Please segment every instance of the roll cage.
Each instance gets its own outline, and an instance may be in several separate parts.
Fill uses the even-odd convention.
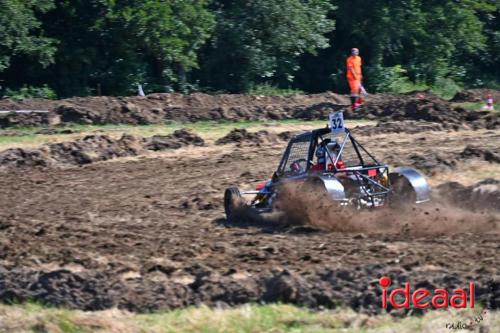
[[[320,172],[321,175],[348,178],[356,182],[359,186],[365,199],[372,202],[378,198],[385,197],[390,193],[389,174],[389,167],[381,163],[356,140],[347,128],[344,133],[337,138],[335,138],[340,145],[340,149],[334,157],[326,150],[328,163],[330,167]],[[311,168],[314,164],[315,153],[318,146],[328,138],[332,139],[332,133],[329,127],[318,129],[303,133],[292,138],[285,151],[275,175],[277,181],[288,178],[308,178],[311,174]],[[295,162],[301,163],[302,167],[299,173],[291,170],[291,165]],[[346,161],[344,168],[340,169],[337,166],[340,159]]]
[[[303,171],[308,172],[313,163],[315,152],[319,144],[324,141],[331,133],[330,128],[323,128],[303,133],[292,138],[287,147],[284,153],[276,173],[281,176],[286,174],[287,169],[294,160],[301,159],[305,159],[308,163]],[[355,139],[349,130],[345,128],[345,133],[341,139],[340,150],[335,159],[327,152],[329,161],[336,167],[331,172],[342,172],[354,170],[361,168],[385,167]],[[354,149],[356,159],[353,164],[352,157],[348,167],[341,169],[337,169],[336,164],[345,153],[348,143]]]

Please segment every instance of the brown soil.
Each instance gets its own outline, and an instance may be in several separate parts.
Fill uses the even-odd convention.
[[[450,182],[442,184],[437,188],[439,195],[445,200],[450,203],[464,207],[470,210],[474,210],[479,211],[483,210],[496,211],[500,211],[500,181],[496,179],[486,179],[472,186],[465,186],[456,182]]]
[[[249,132],[245,129],[234,129],[229,133],[225,136],[217,140],[216,143],[218,145],[235,144],[239,147],[249,145],[254,145],[259,146],[263,144],[270,143],[275,143],[281,140],[287,141],[291,138],[292,134],[288,131],[277,134],[264,130],[256,132]]]
[[[306,111],[310,106],[320,103],[329,103],[338,109],[338,105],[346,105],[350,102],[347,97],[331,93],[285,97],[277,97],[238,95],[209,95],[197,93],[192,95],[170,94],[155,94],[144,97],[98,97],[74,98],[56,101],[46,100],[27,100],[20,102],[9,100],[0,100],[0,110],[43,109],[49,110],[50,114],[10,114],[0,117],[0,128],[16,126],[31,126],[43,124],[72,123],[95,124],[148,124],[161,123],[169,120],[187,122],[201,120],[230,120],[285,119],[294,117],[294,113]]]
[[[500,91],[492,89],[469,89],[471,90],[466,90],[459,92],[453,97],[451,101],[459,103],[466,102],[484,102],[486,105],[486,100],[487,96],[491,94],[495,102],[498,103],[500,100]]]
[[[164,136],[156,135],[150,138],[142,140],[146,149],[150,150],[157,151],[168,149],[179,149],[179,148],[191,145],[198,146],[204,146],[205,144],[204,140],[200,137],[188,129],[182,129],[174,132],[173,134]]]
[[[376,126],[369,125],[367,126],[359,126],[357,129],[357,133],[367,136],[382,134],[395,133],[403,133],[412,134],[424,132],[441,131],[445,129],[443,125],[439,123],[435,122],[431,122],[408,120],[404,120],[400,121],[382,121],[378,122]]]
[[[439,123],[446,128],[455,129],[494,129],[500,127],[499,113],[479,112],[456,108],[449,102],[428,93],[415,93],[395,96],[386,94],[370,95],[363,110],[358,113],[349,112],[349,101],[347,97],[331,93],[285,97],[272,97],[241,95],[219,95],[215,96],[203,94],[182,95],[178,94],[156,94],[145,97],[99,97],[75,98],[57,101],[41,100],[28,100],[21,102],[15,102],[8,100],[0,100],[0,109],[14,110],[19,109],[35,109],[44,108],[51,111],[46,114],[18,114],[12,113],[0,116],[0,128],[23,126],[50,125],[71,123],[92,124],[155,124],[167,121],[190,122],[205,120],[217,121],[222,120],[256,120],[269,119],[273,120],[286,119],[326,119],[329,113],[340,110],[346,110],[346,118],[365,118],[389,121],[413,120]]]
[[[156,151],[168,149],[178,149],[187,145],[204,146],[203,139],[186,129],[182,129],[174,132],[173,134],[165,136],[155,136],[146,139],[142,139],[129,135],[124,135],[119,139],[114,139],[106,135],[91,135],[75,141],[50,144],[46,144],[37,149],[21,149],[23,148],[10,149],[0,152],[0,169],[11,168],[38,167],[44,167],[79,166],[96,162],[109,160],[114,158],[136,156],[148,150]]]
[[[482,112],[472,111],[453,107],[450,102],[428,93],[421,92],[402,95],[375,95],[368,99],[363,111],[360,116],[372,119],[379,119],[385,121],[397,121],[412,120],[438,123],[446,129],[479,129],[483,128],[490,129],[495,129],[500,127],[500,118],[499,114],[486,111]]]
[[[137,311],[175,308],[204,303],[210,305],[232,305],[250,302],[288,302],[313,307],[334,307],[341,304],[370,313],[380,312],[380,288],[377,281],[383,274],[392,277],[396,286],[410,280],[413,287],[444,288],[466,287],[470,281],[476,281],[476,301],[497,309],[500,303],[498,205],[498,183],[489,180],[469,188],[454,184],[443,184],[435,194],[439,199],[427,206],[418,206],[420,210],[388,215],[381,213],[350,216],[356,228],[319,228],[315,225],[290,227],[258,223],[229,226],[224,219],[222,201],[223,189],[232,185],[251,187],[271,175],[278,163],[284,148],[283,142],[268,142],[259,146],[232,146],[186,147],[153,156],[91,164],[78,168],[13,168],[0,176],[0,301],[21,301],[30,300],[88,310],[116,307]],[[464,153],[469,145],[498,153],[499,131],[468,131],[462,130],[403,134],[374,134],[357,138],[380,159],[394,165],[415,164],[414,155],[436,164],[428,169],[429,175],[443,168],[456,170],[457,174],[471,161],[498,164],[496,160],[484,161],[487,154]],[[330,216],[329,224],[341,218],[325,209],[321,217]],[[433,157],[438,155],[456,162],[450,166]]]
[[[35,113],[25,114],[9,113],[5,115],[0,115],[0,128],[23,127],[30,127],[42,125],[56,125],[60,123],[60,117],[53,112],[49,113]]]
[[[443,171],[456,170],[470,162],[479,160],[488,162],[492,164],[498,164],[497,159],[500,152],[500,134],[496,131],[453,131],[455,130],[421,132],[413,134],[406,133],[400,134],[372,134],[373,127],[367,131],[367,127],[362,126],[352,129],[353,135],[363,135],[367,132],[371,136],[363,140],[364,146],[380,160],[394,166],[405,165],[413,166],[430,176],[434,176]]]
[[[209,107],[213,108],[221,106],[233,107],[244,106],[252,107],[255,106],[280,105],[290,104],[295,105],[311,105],[325,101],[329,101],[336,104],[349,104],[349,99],[341,95],[329,93],[310,95],[301,95],[285,97],[277,96],[258,96],[231,94],[210,95],[199,93],[188,95],[172,93],[174,94],[152,94],[145,97],[101,97],[71,98],[57,101],[40,99],[29,99],[21,101],[15,101],[7,99],[0,100],[0,110],[10,110],[29,109],[50,110],[54,109],[61,105],[72,105],[88,107],[90,109],[102,110],[106,105],[106,109],[111,109],[115,106],[120,104],[129,102],[143,106],[148,108],[152,105],[157,105],[175,107],[189,107],[198,108]]]

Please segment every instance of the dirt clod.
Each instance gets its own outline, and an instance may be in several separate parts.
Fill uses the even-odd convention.
[[[278,135],[265,130],[263,130],[256,132],[249,132],[245,129],[233,129],[230,133],[216,141],[216,145],[237,144],[237,146],[245,146],[252,145],[259,146],[266,143],[274,142],[278,142],[287,138],[291,136],[290,132],[285,132]]]
[[[486,179],[468,187],[456,182],[445,183],[440,185],[437,189],[441,197],[458,206],[467,207],[467,209],[478,211],[491,210],[500,211],[500,181],[495,179]]]
[[[145,147],[150,150],[159,151],[157,150],[172,149],[178,149],[184,146],[190,145],[199,146],[204,146],[205,144],[204,140],[200,137],[188,129],[183,129],[175,131],[172,135],[161,136],[157,135],[147,139],[145,139]]]
[[[36,149],[22,149],[20,148],[10,149],[0,152],[0,168],[38,167],[75,166],[80,166],[96,162],[109,160],[114,158],[123,157],[136,156],[148,150],[178,149],[184,146],[190,145],[201,146],[205,145],[203,139],[186,129],[182,129],[174,132],[173,134],[164,136],[155,136],[151,138],[142,139],[129,135],[124,135],[119,139],[115,139],[105,135],[90,135],[75,141],[50,144],[46,144]]]

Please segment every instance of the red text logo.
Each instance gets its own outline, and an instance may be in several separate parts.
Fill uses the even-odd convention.
[[[382,288],[382,307],[387,308],[389,302],[395,310],[403,308],[410,309],[410,302],[414,308],[425,309],[432,306],[435,309],[441,309],[450,307],[455,308],[474,308],[475,304],[475,286],[473,282],[469,282],[469,288],[464,288],[454,289],[451,294],[445,289],[436,289],[432,291],[424,288],[419,288],[413,291],[409,282],[404,283],[404,288],[395,288],[389,294],[387,288],[393,283],[389,277],[385,276],[379,279],[379,284]]]

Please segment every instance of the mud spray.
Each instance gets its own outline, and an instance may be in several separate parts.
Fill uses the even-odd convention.
[[[301,191],[300,186],[289,184],[281,190],[281,198],[276,207],[285,213],[282,219],[283,224],[300,225],[310,225],[335,232],[370,233],[401,233],[418,236],[464,233],[500,233],[500,214],[495,211],[484,210],[480,211],[470,211],[461,203],[455,203],[448,198],[440,196],[436,193],[431,202],[421,204],[395,208],[382,208],[366,210],[358,210],[348,207],[342,207],[335,203],[322,191],[312,191],[307,192]]]

